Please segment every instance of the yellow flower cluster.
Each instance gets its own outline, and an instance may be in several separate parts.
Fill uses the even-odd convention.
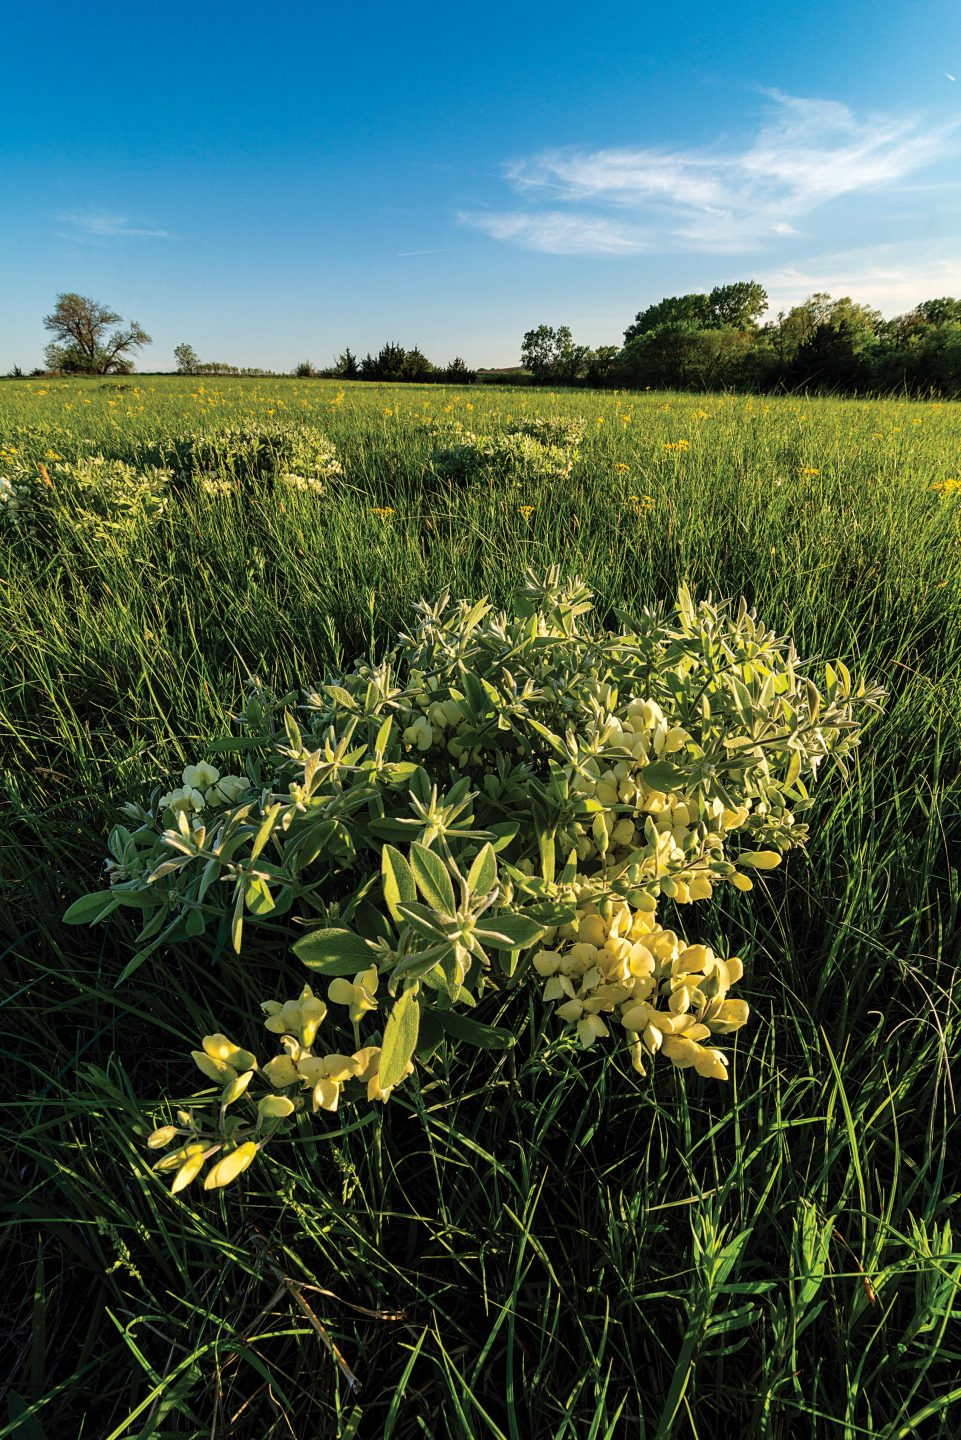
[[[576,1026],[581,1045],[586,1048],[611,1034],[602,1016],[615,1014],[629,1036],[633,1067],[645,1074],[644,1058],[660,1052],[679,1068],[693,1067],[701,1076],[721,1080],[728,1079],[727,1060],[722,1051],[704,1043],[714,1035],[731,1033],[746,1023],[749,1011],[745,1001],[727,998],[729,989],[743,976],[743,965],[739,958],[724,960],[703,944],[690,945],[658,924],[655,910],[632,909],[625,903],[613,903],[605,919],[595,903],[579,907],[575,920],[552,934],[555,948],[540,950],[533,958],[533,967],[544,981],[544,1000],[558,1002],[556,1012],[561,1019]]]
[[[945,498],[960,491],[961,491],[961,480],[951,477],[933,483],[931,489]]]
[[[204,1036],[201,1049],[191,1052],[198,1069],[213,1083],[223,1087],[219,1100],[219,1127],[205,1134],[198,1125],[198,1112],[179,1111],[180,1126],[165,1125],[152,1132],[147,1141],[149,1149],[162,1149],[177,1137],[182,1143],[153,1166],[157,1172],[175,1172],[172,1190],[178,1192],[195,1180],[207,1159],[224,1152],[205,1177],[205,1189],[221,1188],[246,1169],[281,1121],[304,1108],[306,1097],[298,1092],[309,1091],[312,1110],[337,1111],[343,1087],[353,1079],[365,1086],[368,1102],[386,1102],[395,1086],[381,1083],[381,1046],[360,1047],[351,1054],[334,1052],[316,1053],[314,1048],[329,1006],[306,985],[297,1000],[263,1002],[266,1030],[281,1037],[283,1051],[260,1067],[255,1055],[219,1033]],[[364,1014],[377,1008],[378,971],[373,966],[350,979],[334,978],[327,989],[330,1003],[346,1006],[355,1031]],[[228,1108],[246,1095],[255,1074],[268,1083],[273,1093],[297,1088],[297,1094],[267,1093],[258,1100],[252,1124],[227,1117]],[[401,1081],[413,1072],[413,1062],[408,1062]],[[264,1133],[265,1123],[276,1122]]]
[[[750,814],[750,803],[729,810],[718,798],[700,805],[680,793],[668,793],[651,788],[639,773],[649,762],[684,751],[690,738],[682,727],[670,725],[656,701],[637,698],[629,702],[620,716],[609,716],[599,757],[587,757],[574,781],[574,787],[585,799],[599,802],[589,833],[584,832],[578,845],[578,859],[585,860],[595,852],[603,856],[620,851],[625,856],[642,844],[648,816],[657,832],[656,852],[633,878],[636,884],[648,879],[663,879],[668,871],[686,863],[691,854],[689,836],[703,823],[708,827],[704,848],[720,857],[724,834],[742,826]],[[705,860],[694,862],[688,879],[669,882],[661,888],[681,902],[710,898],[712,883]],[[748,877],[733,877],[738,888],[751,889]],[[629,756],[603,764],[606,751],[622,757],[627,750]]]
[[[264,1001],[265,1028],[282,1036],[283,1054],[276,1056],[263,1067],[263,1074],[274,1088],[283,1089],[296,1085],[311,1092],[312,1110],[336,1111],[344,1084],[355,1079],[366,1085],[368,1101],[386,1101],[394,1087],[382,1087],[379,1077],[381,1050],[379,1046],[361,1047],[350,1055],[339,1053],[314,1054],[313,1049],[319,1027],[327,1013],[327,1005],[316,997],[309,986],[305,986],[299,1000],[285,1002]],[[333,979],[328,990],[328,998],[332,1003],[348,1006],[350,1020],[356,1026],[367,1011],[376,1009],[377,969],[372,967],[355,975],[353,982],[343,978]],[[413,1073],[412,1062],[404,1073]]]

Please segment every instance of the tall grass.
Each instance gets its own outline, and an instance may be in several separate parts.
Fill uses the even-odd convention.
[[[961,803],[961,503],[930,487],[961,472],[961,406],[423,389],[273,381],[130,381],[17,383],[0,388],[0,445],[35,461],[96,451],[142,464],[178,434],[287,419],[319,424],[340,448],[346,474],[323,498],[259,486],[223,498],[185,489],[158,521],[109,538],[84,537],[64,504],[52,532],[1,541],[0,748],[3,760],[0,902],[5,978],[0,1020],[8,1098],[2,1117],[6,1396],[0,1440],[159,1440],[163,1437],[552,1437],[955,1437],[961,1430],[959,1018]],[[122,916],[91,932],[64,929],[62,910],[95,882],[117,804],[174,774],[225,729],[249,673],[285,688],[317,681],[335,652],[363,653],[406,621],[413,598],[443,589],[506,601],[523,569],[556,561],[593,583],[601,612],[671,598],[681,578],[698,594],[743,595],[805,652],[841,656],[889,690],[886,712],[869,726],[853,776],[823,775],[810,846],[754,893],[701,906],[700,935],[728,934],[749,961],[751,1014],[727,1088],[663,1066],[642,1082],[617,1054],[577,1053],[520,994],[504,999],[521,1040],[503,1056],[440,1053],[381,1113],[310,1128],[225,1194],[172,1196],[145,1165],[141,1108],[196,1085],[181,1056],[204,1030],[247,1024],[259,1001],[303,980],[287,953],[156,956],[118,989],[134,931]],[[431,474],[426,415],[486,431],[522,414],[583,416],[589,432],[565,485],[448,487]]]

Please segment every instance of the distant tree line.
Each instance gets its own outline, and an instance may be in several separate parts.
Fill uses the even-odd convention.
[[[696,293],[665,298],[638,312],[624,333],[623,344],[593,348],[575,342],[570,327],[541,324],[523,335],[520,370],[475,373],[460,356],[438,367],[415,345],[411,350],[393,341],[360,359],[347,347],[327,369],[316,369],[308,359],[295,366],[294,376],[389,382],[450,383],[496,382],[637,389],[784,391],[961,396],[961,299],[946,297],[927,300],[888,321],[872,307],[819,292],[762,324],[769,298],[759,282],[741,281]],[[134,353],[151,342],[138,322],[126,322],[108,306],[71,292],[62,294],[44,324],[53,337],[46,351],[47,373],[102,375],[132,371]],[[189,375],[270,375],[271,371],[201,361],[193,347],[183,342],[174,351],[178,373]]]
[[[601,386],[702,391],[727,389],[750,391],[800,390],[827,393],[910,393],[961,396],[961,300],[948,297],[923,301],[911,310],[888,321],[872,307],[819,292],[770,321],[759,323],[768,306],[768,295],[758,282],[750,281],[716,287],[713,291],[665,298],[639,312],[624,333],[624,345],[593,348],[575,343],[570,327],[541,325],[525,333],[520,357],[534,384]]]
[[[269,377],[278,373],[258,367],[237,367],[226,362],[208,361],[201,361],[192,346],[186,343],[181,343],[174,348],[174,356],[178,373],[184,375]]]
[[[301,378],[332,378],[336,379],[423,383],[473,383],[477,377],[461,357],[456,357],[443,367],[435,365],[423,353],[418,346],[408,349],[395,342],[387,342],[376,356],[369,353],[360,361],[348,346],[337,358],[331,367],[316,369],[308,359],[295,366],[293,374]]]

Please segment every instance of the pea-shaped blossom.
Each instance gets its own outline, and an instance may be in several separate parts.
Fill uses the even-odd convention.
[[[533,969],[543,980],[544,1000],[559,1001],[556,1012],[561,1019],[576,1025],[579,1041],[585,1049],[611,1033],[603,1016],[616,1014],[630,1041],[633,1064],[643,1074],[645,1057],[661,1052],[680,1068],[692,1067],[709,1078],[727,1079],[727,1060],[722,1052],[705,1043],[715,1034],[730,1034],[747,1022],[747,1002],[727,999],[729,989],[744,974],[740,958],[721,959],[707,945],[685,945],[675,933],[658,925],[655,910],[632,910],[624,901],[610,905],[607,919],[590,900],[579,908],[575,920],[554,933],[555,948],[540,950],[533,958]]]
[[[420,751],[428,751],[434,742],[433,727],[425,715],[422,715],[403,731],[403,738],[406,745],[414,747]]]
[[[357,1078],[361,1083],[366,1084],[368,1101],[386,1102],[395,1087],[393,1085],[384,1087],[380,1080],[381,1047],[376,1046],[362,1048],[355,1053],[354,1058],[359,1067]],[[407,1062],[402,1079],[413,1073],[414,1067],[413,1062]]]
[[[376,1009],[377,1003],[375,996],[378,984],[378,972],[376,966],[371,967],[357,974],[352,982],[343,977],[334,978],[328,988],[328,998],[331,1003],[348,1007],[349,1018],[354,1025],[358,1024],[366,1012]]]
[[[204,792],[214,785],[220,778],[220,773],[217,768],[205,761],[185,767],[182,774],[183,786]]]
[[[275,1034],[295,1036],[305,1049],[312,1045],[319,1027],[327,1013],[327,1005],[314,995],[310,985],[305,985],[299,999],[286,1002],[270,1001],[263,1002],[262,1008],[267,1018],[264,1023],[267,1030]]]
[[[235,804],[241,795],[251,788],[251,783],[246,776],[228,774],[221,776],[205,790],[205,799],[209,805],[228,805]]]
[[[185,785],[171,790],[162,796],[159,801],[159,809],[164,810],[170,810],[176,814],[181,812],[188,816],[203,810],[205,805],[205,799],[203,793],[194,786]]]
[[[223,1034],[218,1033],[203,1037],[202,1050],[191,1052],[196,1064],[209,1079],[225,1084],[236,1079],[239,1074],[256,1068],[257,1062],[253,1053],[236,1045]]]

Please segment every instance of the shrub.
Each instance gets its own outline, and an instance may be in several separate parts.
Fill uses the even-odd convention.
[[[575,417],[532,417],[509,423],[507,427],[508,433],[528,436],[544,445],[557,447],[567,450],[576,450],[583,441],[586,427],[584,421]]]
[[[228,427],[211,433],[192,433],[167,441],[159,456],[180,478],[205,482],[205,488],[219,488],[225,479],[232,485],[251,483],[289,483],[293,488],[322,490],[324,482],[343,474],[335,446],[323,432],[307,426],[270,427],[254,425]]]
[[[552,482],[570,474],[572,463],[570,453],[558,446],[545,444],[526,434],[516,433],[482,436],[456,427],[447,438],[440,436],[432,451],[431,462],[435,473],[450,483],[484,479],[490,482],[512,479],[530,482]]]
[[[78,535],[86,538],[124,540],[135,535],[141,526],[161,515],[167,506],[170,470],[154,466],[139,469],[119,459],[108,459],[99,453],[69,461],[57,458],[50,461],[47,495],[54,497]],[[34,497],[42,497],[46,492],[34,486]]]
[[[646,609],[609,632],[592,622],[590,593],[580,582],[562,583],[556,568],[543,582],[529,575],[512,614],[494,614],[486,601],[419,603],[413,628],[377,663],[362,660],[305,694],[274,696],[252,681],[239,733],[212,750],[238,759],[236,774],[206,760],[187,766],[177,785],[156,788],[146,806],[131,803],[109,839],[110,888],[75,902],[67,920],[92,923],[124,904],[142,911],[144,925],[128,973],[162,946],[203,942],[226,927],[239,953],[253,930],[274,945],[300,930],[293,950],[328,992],[264,1001],[265,1027],[281,1049],[261,1066],[255,1050],[217,1033],[204,1037],[193,1057],[216,1091],[152,1135],[151,1147],[178,1146],[158,1164],[180,1190],[213,1159],[204,1183],[211,1189],[232,1180],[298,1112],[336,1109],[344,1092],[381,1104],[445,1038],[482,1047],[510,1046],[515,1035],[482,1019],[485,997],[534,984],[582,1048],[610,1038],[625,1045],[638,1072],[657,1055],[707,1077],[726,1079],[730,1060],[716,1042],[747,1022],[747,1004],[729,993],[744,972],[741,960],[685,935],[663,907],[687,907],[729,884],[744,892],[805,838],[811,782],[829,754],[842,764],[857,743],[860,713],[879,704],[881,692],[853,682],[843,664],[826,665],[820,691],[790,644],[765,628],[743,602],[736,611],[679,593],[676,615]]]

